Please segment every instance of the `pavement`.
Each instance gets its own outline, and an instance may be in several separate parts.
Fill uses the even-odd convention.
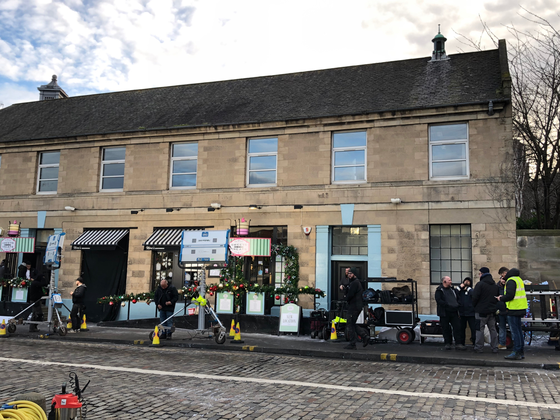
[[[427,338],[422,345],[418,340],[408,344],[401,344],[395,341],[395,329],[380,333],[379,338],[387,338],[388,342],[371,344],[364,348],[359,342],[356,350],[343,349],[347,344],[343,337],[337,341],[313,339],[309,336],[260,334],[250,333],[244,334],[241,327],[241,341],[236,342],[228,337],[224,344],[217,344],[211,334],[185,329],[177,329],[170,340],[160,339],[160,347],[191,348],[224,351],[239,351],[319,358],[409,363],[420,364],[472,366],[560,370],[560,352],[553,346],[548,346],[548,335],[535,336],[531,345],[525,346],[525,359],[517,361],[504,359],[510,352],[502,349],[494,355],[487,343],[482,353],[475,353],[471,347],[466,350],[445,350],[443,340],[439,338]],[[41,326],[39,333],[29,333],[27,325],[18,325],[15,332],[0,339],[0,343],[4,340],[54,340],[90,343],[108,343],[132,346],[152,346],[150,338],[151,329],[101,326],[89,324],[89,330],[63,336],[56,334],[47,334],[45,326]]]

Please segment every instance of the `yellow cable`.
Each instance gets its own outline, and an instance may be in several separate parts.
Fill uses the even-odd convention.
[[[13,409],[0,410],[0,419],[29,420],[47,420],[46,414],[40,406],[35,403],[31,401],[20,400],[7,403],[7,405],[12,406],[17,406]]]

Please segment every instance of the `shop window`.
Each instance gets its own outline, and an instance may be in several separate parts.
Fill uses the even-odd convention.
[[[56,194],[58,183],[60,152],[56,151],[57,152],[44,152],[39,154],[38,180],[37,185],[37,194]]]
[[[170,188],[175,189],[181,189],[196,188],[197,178],[198,143],[194,142],[189,143],[172,144],[171,161]]]
[[[468,135],[468,124],[448,124],[446,125],[434,125],[429,127],[429,141],[430,145],[429,149],[430,159],[430,179],[454,179],[469,178]]]
[[[453,282],[458,284],[467,276],[472,278],[472,250],[471,229],[471,225],[430,225],[430,262],[431,284],[440,284],[442,276],[450,276]]]
[[[182,288],[184,286],[190,287],[195,282],[197,282],[200,271],[203,267],[203,265],[195,263],[186,263],[183,269],[178,266],[178,253],[169,251],[167,252],[153,252],[153,277],[152,290],[156,290],[160,283],[163,279],[167,280],[178,289]]]
[[[366,150],[367,138],[365,130],[358,132],[345,132],[333,134],[332,172],[332,179],[333,183],[353,183],[366,181]]]
[[[278,138],[266,138],[264,139],[251,139],[248,143],[248,159],[247,186],[275,186],[277,181],[277,162]]]
[[[116,148],[104,148],[102,151],[101,185],[100,191],[122,191],[124,184],[125,154],[125,147],[118,147]]]
[[[366,226],[352,226],[350,227],[333,227],[332,232],[332,255],[368,255],[368,230]]]

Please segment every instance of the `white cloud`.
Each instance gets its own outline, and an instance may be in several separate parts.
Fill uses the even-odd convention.
[[[498,37],[509,38],[505,25],[513,22],[519,27],[530,25],[519,16],[519,4],[513,0],[474,0],[466,2],[427,0],[416,2],[405,0],[354,0],[350,2],[335,0],[213,0],[99,0],[88,2],[76,0],[0,0],[0,76],[11,80],[10,89],[22,83],[46,84],[53,73],[58,75],[60,85],[72,96],[93,92],[122,90],[255,76],[430,56],[432,48],[431,41],[439,24],[448,40],[447,51],[452,54],[467,48],[459,43],[455,32],[477,39],[482,28],[478,17],[490,24]],[[529,9],[558,25],[560,21],[555,0],[534,0]],[[0,85],[0,99],[18,97],[5,90],[7,85]],[[486,40],[485,48],[494,47]],[[28,92],[24,87],[18,92]]]

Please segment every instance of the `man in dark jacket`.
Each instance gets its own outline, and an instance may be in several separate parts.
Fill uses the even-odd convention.
[[[505,357],[506,359],[517,360],[524,359],[524,340],[522,328],[521,318],[525,317],[528,306],[525,289],[523,281],[520,277],[520,271],[516,268],[512,268],[505,274],[506,286],[504,295],[495,297],[498,301],[505,302],[508,310],[508,322],[512,336],[514,346],[511,354]]]
[[[457,299],[459,304],[460,326],[461,339],[458,344],[465,345],[466,335],[466,326],[469,325],[471,333],[471,341],[474,346],[476,335],[476,331],[475,312],[472,300],[473,289],[472,288],[472,280],[470,277],[466,277],[463,281],[460,286],[456,287],[457,295]]]
[[[442,284],[436,289],[435,298],[437,305],[437,314],[440,318],[441,325],[442,325],[445,344],[445,350],[452,350],[452,343],[454,338],[458,349],[463,350],[466,346],[459,344],[461,341],[460,334],[459,312],[458,314],[459,305],[456,293],[452,286],[451,278],[448,276],[442,277]]]
[[[44,275],[35,270],[32,274],[32,280],[28,290],[29,298],[33,304],[32,309],[32,314],[31,321],[43,321],[43,312],[41,303],[41,298],[44,296],[43,289],[46,285],[46,281]],[[32,332],[38,331],[38,324],[29,324],[29,331]]]
[[[495,314],[497,307],[495,296],[499,294],[499,290],[490,273],[490,271],[486,266],[479,269],[480,280],[473,291],[473,303],[475,310],[475,316],[477,323],[476,340],[474,348],[475,352],[482,353],[483,351],[485,334],[485,327],[487,324],[490,334],[490,343],[493,354],[498,352],[498,338],[496,328],[496,321]]]
[[[350,342],[344,349],[356,349],[357,336],[358,332],[362,338],[362,342],[364,347],[369,344],[369,332],[363,327],[356,325],[357,319],[363,309],[363,298],[362,300],[363,288],[357,276],[357,268],[351,267],[348,273],[348,278],[349,282],[345,299],[348,303],[347,312],[347,317],[346,332],[349,336]]]
[[[72,330],[68,333],[75,333],[80,332],[81,322],[83,318],[85,308],[84,301],[87,288],[83,281],[82,277],[78,277],[75,282],[76,288],[72,293],[71,291],[73,305],[70,316],[71,316]]]
[[[178,300],[178,291],[174,286],[169,284],[167,280],[161,280],[160,285],[155,293],[154,300],[159,311],[160,322],[164,328],[161,337],[164,338],[171,339],[172,334],[171,330],[172,324],[172,319],[170,319],[174,313],[175,309],[175,305]]]
[[[497,306],[498,316],[497,314],[498,330],[498,339],[499,343],[498,348],[500,350],[507,350],[507,308],[505,302],[498,301]],[[499,288],[499,294],[500,296],[504,294],[505,286],[506,282],[505,279],[505,275],[510,270],[506,267],[501,267],[498,272],[499,278],[497,284]]]

